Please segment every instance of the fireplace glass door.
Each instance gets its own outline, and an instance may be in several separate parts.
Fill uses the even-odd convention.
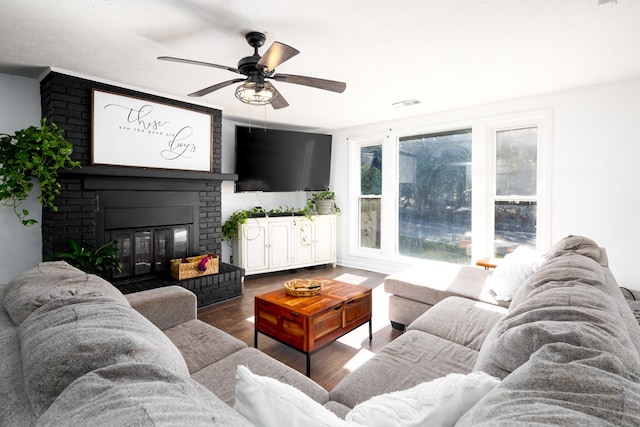
[[[114,278],[122,278],[159,272],[169,269],[169,259],[186,257],[189,252],[189,234],[191,230],[189,224],[180,226],[124,230],[114,230],[107,233],[107,240],[117,240],[118,256],[123,266],[122,273],[114,272]]]

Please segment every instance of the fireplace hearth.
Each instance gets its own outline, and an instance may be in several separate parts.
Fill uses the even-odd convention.
[[[190,290],[196,294],[198,308],[203,307],[218,302],[241,296],[243,292],[244,276],[244,269],[236,266],[224,263],[219,263],[219,273],[189,279],[180,281],[173,278],[167,272],[114,281],[114,285],[124,294],[173,285],[180,286]]]

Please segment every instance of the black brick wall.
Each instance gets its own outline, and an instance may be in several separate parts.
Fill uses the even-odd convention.
[[[221,170],[221,137],[222,115],[220,110],[199,106],[55,72],[51,72],[41,82],[40,88],[41,92],[42,116],[57,124],[65,132],[65,136],[74,146],[73,159],[80,161],[83,167],[91,166],[91,121],[92,89],[97,89],[177,106],[212,114],[214,119],[213,174],[219,174]],[[95,192],[84,188],[84,177],[80,174],[66,174],[62,173],[59,180],[62,186],[61,195],[54,201],[59,210],[42,209],[43,260],[53,251],[67,250],[67,238],[71,237],[94,244],[101,239],[96,237]],[[199,252],[207,252],[220,253],[222,240],[221,231],[221,183],[217,180],[206,180],[206,191],[200,191],[200,211]]]

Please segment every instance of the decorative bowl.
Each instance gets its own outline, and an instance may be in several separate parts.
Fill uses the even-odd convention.
[[[284,283],[285,291],[288,295],[298,297],[307,297],[316,296],[320,293],[322,286],[323,282],[321,280],[313,279],[293,279]]]

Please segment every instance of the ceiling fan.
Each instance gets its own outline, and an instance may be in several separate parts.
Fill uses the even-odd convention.
[[[311,77],[287,74],[275,74],[275,68],[299,53],[299,51],[285,44],[275,41],[268,49],[263,56],[259,56],[258,49],[265,44],[266,37],[262,32],[250,32],[244,35],[249,45],[255,49],[253,55],[240,59],[237,68],[205,62],[167,56],[161,56],[156,59],[212,67],[227,70],[247,77],[237,78],[218,83],[189,94],[192,97],[200,97],[233,84],[243,82],[236,90],[236,97],[243,102],[253,105],[262,105],[271,104],[274,109],[286,108],[289,104],[268,79],[283,82],[307,86],[334,92],[341,93],[346,89],[346,83],[342,82]]]

